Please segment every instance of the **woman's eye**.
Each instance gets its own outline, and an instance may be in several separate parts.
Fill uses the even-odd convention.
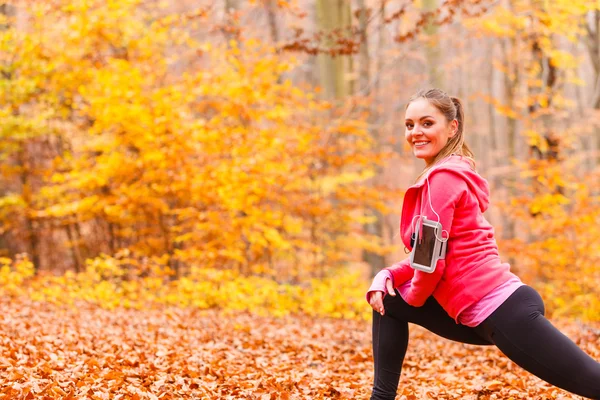
[[[432,123],[428,121],[423,124],[425,127],[429,127],[433,124]]]
[[[412,129],[413,128],[413,124],[411,124],[407,123],[406,126],[407,129]]]

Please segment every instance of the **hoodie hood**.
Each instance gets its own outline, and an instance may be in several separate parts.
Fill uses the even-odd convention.
[[[466,181],[472,194],[475,196],[478,201],[481,212],[485,212],[489,206],[489,199],[490,195],[488,182],[475,171],[466,157],[456,155],[452,155],[443,160],[436,166],[429,171],[428,176],[431,177],[431,175],[441,171],[449,171],[459,175]],[[414,186],[422,186],[426,183],[424,177]]]

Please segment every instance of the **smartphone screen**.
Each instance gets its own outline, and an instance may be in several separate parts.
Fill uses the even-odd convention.
[[[417,240],[414,251],[413,262],[422,265],[427,266],[431,266],[432,262],[436,239],[435,234],[435,228],[423,224],[422,229],[422,240]]]

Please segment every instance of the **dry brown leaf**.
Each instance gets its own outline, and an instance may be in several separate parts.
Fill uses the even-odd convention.
[[[172,309],[139,311],[133,310],[105,310],[83,304],[70,308],[0,298],[3,311],[0,321],[0,398],[93,399],[254,399],[283,400],[310,399],[364,399],[369,398],[373,375],[369,323],[335,319],[316,319],[301,315],[282,318],[260,317],[245,313],[225,315],[218,311],[199,312],[195,310]],[[514,365],[495,348],[470,346],[444,340],[419,327],[411,326],[411,337],[397,398],[406,400],[435,399],[485,400],[498,399],[553,399],[574,400],[580,398],[549,385]],[[593,356],[600,354],[598,327],[587,327],[563,322],[558,326]]]

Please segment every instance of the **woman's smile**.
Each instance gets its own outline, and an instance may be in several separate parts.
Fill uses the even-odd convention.
[[[430,143],[431,142],[425,141],[420,141],[416,142],[417,141],[413,142],[416,148],[417,147],[422,147]]]

